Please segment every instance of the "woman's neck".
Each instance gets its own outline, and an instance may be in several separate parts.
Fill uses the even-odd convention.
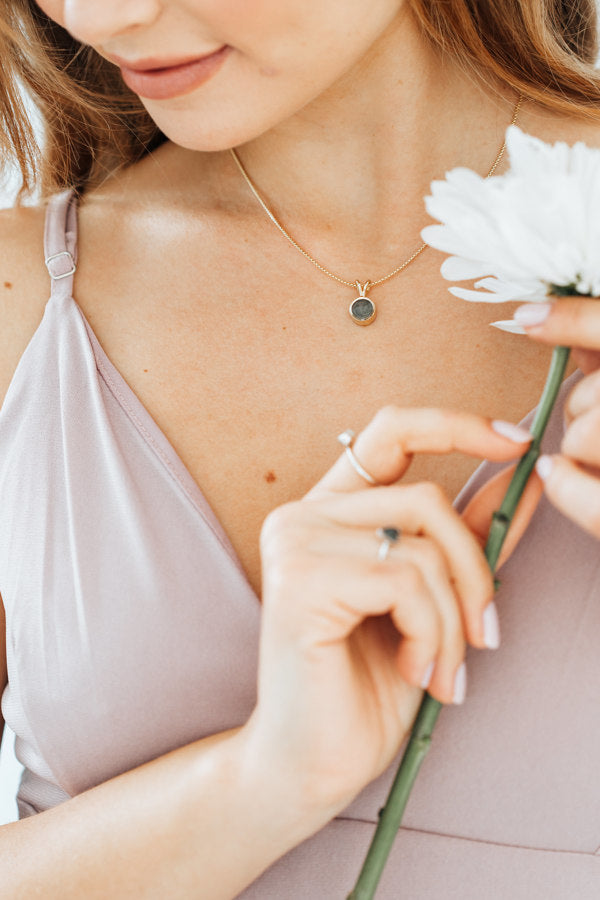
[[[424,217],[423,200],[431,181],[455,165],[468,165],[485,174],[494,159],[511,116],[516,97],[510,89],[497,96],[460,70],[456,62],[432,47],[405,6],[404,11],[361,62],[330,89],[292,117],[239,149],[239,154],[255,183],[264,191],[274,208],[301,240],[303,232],[313,244],[331,231],[342,258],[366,242],[371,253],[397,260],[399,245],[406,246],[403,224]],[[344,235],[348,235],[348,245],[344,248]],[[419,238],[411,234],[409,244]]]
[[[392,268],[419,243],[419,230],[426,222],[423,199],[433,178],[442,177],[451,166],[466,165],[485,175],[500,146],[516,100],[513,90],[488,88],[429,43],[406,6],[361,62],[320,96],[284,122],[238,148],[240,158],[269,206],[297,240],[335,269],[346,271],[348,259],[369,266],[364,270]],[[211,168],[226,196],[236,197],[246,215],[265,218],[228,153],[209,154]],[[205,190],[207,155],[170,145],[171,158],[190,199],[194,183]]]

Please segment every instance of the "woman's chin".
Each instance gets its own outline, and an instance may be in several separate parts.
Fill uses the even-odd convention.
[[[209,120],[203,119],[200,114],[191,121],[189,117],[178,116],[166,117],[154,115],[149,111],[155,123],[170,141],[187,150],[203,152],[218,152],[242,145],[260,136],[274,126],[272,122],[265,124],[257,120],[253,122],[241,121],[242,117],[237,121],[217,121],[213,123]]]
[[[292,118],[318,96],[322,86],[297,79],[290,88],[289,81],[279,82],[274,72],[272,76],[261,75],[255,82],[250,75],[245,79],[237,78],[211,94],[194,91],[182,96],[162,101],[153,101],[140,97],[149,115],[160,129],[170,140],[186,149],[201,151],[220,151],[244,144],[255,139]]]

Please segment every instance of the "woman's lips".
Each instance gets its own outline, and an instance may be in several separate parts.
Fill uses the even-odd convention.
[[[146,99],[159,100],[167,99],[188,93],[211,78],[219,70],[231,48],[227,45],[209,55],[190,62],[171,67],[145,70],[141,71],[130,69],[125,66],[120,67],[124,82],[133,92]]]

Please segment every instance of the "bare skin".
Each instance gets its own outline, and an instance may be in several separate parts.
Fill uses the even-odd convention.
[[[484,89],[422,44],[398,2],[379,0],[368,5],[380,27],[363,53],[336,73],[320,70],[305,81],[280,82],[266,63],[260,70],[266,92],[227,93],[239,106],[219,108],[217,80],[206,93],[170,104],[148,103],[149,111],[172,140],[149,157],[84,195],[79,214],[79,264],[73,292],[107,354],[167,436],[220,519],[258,596],[264,595],[260,539],[267,514],[306,495],[341,455],[335,436],[347,426],[360,432],[382,406],[449,407],[517,422],[535,405],[545,376],[549,349],[487,327],[490,320],[510,316],[510,310],[465,305],[451,296],[439,273],[441,256],[430,249],[399,276],[372,293],[381,313],[372,327],[356,328],[346,312],[353,293],[317,271],[284,241],[253,200],[226,150],[233,144],[292,234],[326,265],[347,278],[378,279],[414,251],[426,219],[422,199],[432,179],[459,163],[485,174],[497,152],[517,98],[498,86]],[[135,888],[153,897],[142,870],[150,857],[156,867],[157,897],[179,834],[198,821],[196,805],[171,818],[171,783],[165,758],[133,772],[90,791],[75,808],[73,802],[34,818],[53,823],[57,848],[78,822],[83,846],[97,849],[73,875],[74,890],[120,891],[127,875],[119,866],[134,853],[142,863]],[[286,515],[301,515],[295,506],[270,520],[266,538],[271,654],[262,654],[261,685],[266,699],[240,741],[221,736],[226,752],[212,759],[210,747],[196,749],[208,765],[194,769],[194,794],[211,824],[211,811],[247,815],[264,791],[264,775],[283,759],[278,736],[284,713],[268,703],[269,688],[299,642],[277,632],[283,600],[277,582],[295,548],[286,533]],[[318,801],[297,814],[303,826],[295,831],[286,820],[232,869],[216,826],[207,854],[213,868],[205,896],[231,896],[281,854],[314,831],[387,764],[398,747],[421,694],[416,688],[425,659],[404,660],[404,679],[381,706],[387,716],[378,753],[366,747],[361,785],[351,779],[325,791],[322,760],[309,773]],[[0,391],[4,394],[23,351],[41,318],[49,284],[42,257],[43,210],[6,211],[0,223],[5,288],[0,287]],[[103,51],[137,57],[158,49],[152,2],[110,4],[94,19],[93,4],[48,1],[40,5],[74,34]],[[429,634],[427,641],[446,655],[432,688],[446,703],[452,699],[452,676],[468,641],[483,647],[480,617],[492,585],[472,547],[464,568],[478,570],[477,598],[462,631],[455,608],[443,625],[448,633],[458,621],[454,639]],[[495,444],[491,433],[475,442],[462,419],[469,455],[418,455],[402,481],[433,481],[452,498],[477,465],[477,455],[509,460],[512,448]],[[599,143],[599,128],[543,112],[526,103],[519,123],[542,138]],[[150,814],[170,822],[169,841],[153,844],[141,820],[128,818],[127,808],[163,773],[165,789]],[[339,758],[339,732],[294,715],[289,722],[297,729],[295,770],[304,765],[316,734],[328,737],[328,760]],[[322,661],[348,687],[346,726],[362,734],[376,730],[361,708],[343,654]],[[113,824],[122,843],[111,858],[113,883],[103,883],[102,853],[113,853],[94,829],[96,810],[116,809]],[[244,772],[241,800],[213,791],[212,765]],[[43,838],[43,825],[31,821],[13,828],[14,847],[24,860]],[[178,856],[181,896],[187,896],[200,871],[195,830],[189,855]],[[300,658],[297,670],[317,710],[327,680]],[[227,33],[228,13],[243,14],[240,5],[198,3],[197,10]],[[359,492],[352,470],[338,473],[335,491]],[[136,6],[149,20],[105,25]],[[308,534],[326,528],[317,515],[315,525],[303,506],[301,521]],[[39,884],[57,871],[49,861],[39,866]],[[381,684],[389,683],[390,661],[381,657]],[[289,809],[302,805],[296,793],[289,793]],[[322,517],[335,507],[323,494]],[[363,628],[364,649],[377,644]],[[189,12],[193,2],[165,5]],[[206,46],[212,50],[216,40],[209,28]],[[263,0],[267,19],[276,6]],[[275,804],[266,811],[276,827]],[[357,609],[358,623],[370,610]],[[268,797],[281,798],[280,784]]]

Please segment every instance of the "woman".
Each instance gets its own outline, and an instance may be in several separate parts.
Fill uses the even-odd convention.
[[[562,456],[562,410],[550,432],[547,494],[582,530],[543,501],[519,547],[503,568],[500,626],[481,542],[500,488],[489,476],[524,451],[529,434],[515,426],[537,402],[547,366],[547,343],[567,341],[589,349],[584,361],[593,371],[600,342],[599,316],[593,303],[559,303],[526,342],[488,329],[489,311],[456,303],[439,276],[440,256],[430,249],[416,254],[429,182],[457,163],[488,173],[511,120],[547,140],[599,142],[593,3],[468,3],[403,0],[210,2],[206,0],[22,0],[2,4],[5,130],[27,165],[26,124],[9,79],[20,72],[38,99],[48,134],[40,174],[49,203],[3,213],[2,408],[0,415],[0,586],[6,618],[7,675],[2,707],[26,770],[19,794],[20,821],[0,831],[4,897],[341,898],[351,889],[424,688],[447,705],[381,884],[381,898],[597,897],[599,884],[595,771],[599,732],[584,706],[598,674],[598,513],[598,480],[579,463],[598,465],[598,377],[574,375]],[[378,306],[376,321],[359,328],[346,311],[356,294]],[[542,490],[533,480],[505,557],[531,517]],[[361,434],[340,456],[335,437],[350,425]],[[297,246],[274,228],[240,168]],[[450,503],[482,457],[489,459],[459,495],[462,518]]]

